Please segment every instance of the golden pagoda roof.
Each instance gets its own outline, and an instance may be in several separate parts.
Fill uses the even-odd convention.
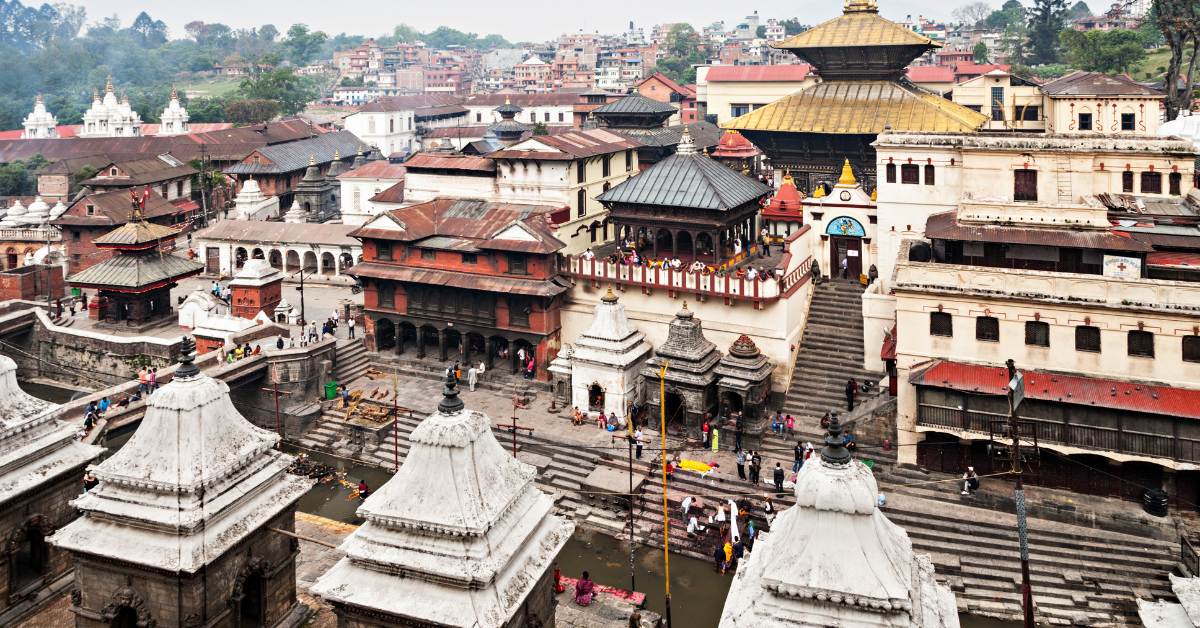
[[[775,49],[913,45],[940,47],[938,43],[905,27],[879,16],[875,2],[870,0],[848,0],[845,4],[844,13],[794,36],[771,44]]]
[[[745,131],[764,131],[836,134],[879,134],[888,126],[894,131],[933,132],[972,132],[977,130],[989,119],[985,115],[908,84],[882,80],[827,81],[788,96],[723,124],[723,128]]]

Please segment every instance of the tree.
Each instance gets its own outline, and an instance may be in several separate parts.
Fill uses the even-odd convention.
[[[269,44],[273,44],[278,37],[279,33],[278,29],[273,24],[266,24],[257,29],[258,37],[263,41]]]
[[[1151,13],[1170,50],[1170,57],[1166,71],[1165,83],[1167,114],[1168,119],[1174,119],[1180,111],[1190,110],[1192,99],[1196,65],[1200,52],[1200,11],[1195,0],[1155,0]],[[1185,71],[1182,64],[1190,48],[1190,58]],[[1179,83],[1181,77],[1185,81],[1182,90]]]
[[[1074,67],[1084,70],[1112,74],[1127,72],[1131,66],[1145,58],[1144,43],[1139,31],[1119,29],[1109,31],[1093,30],[1084,32],[1071,29],[1064,29],[1059,36],[1068,60]]]
[[[189,100],[187,107],[189,114],[189,121],[196,123],[209,123],[222,122],[226,121],[225,111],[226,107],[226,103],[224,99],[213,97],[201,97]]]
[[[1007,27],[1001,37],[1000,42],[1002,48],[1006,53],[1010,63],[1016,65],[1023,65],[1027,64],[1029,55],[1028,50],[1028,31],[1023,24],[1014,24]]]
[[[984,19],[983,24],[984,28],[995,30],[1003,30],[1015,25],[1024,25],[1026,18],[1026,10],[1019,0],[1007,0],[999,10],[994,11]]]
[[[549,135],[549,132],[545,124],[541,122],[537,122],[532,126],[531,131],[532,136],[540,136]]]
[[[294,115],[304,109],[307,104],[319,95],[319,91],[311,79],[297,75],[289,68],[279,68],[246,77],[239,85],[238,93],[243,99],[276,101],[279,111],[285,115]]]
[[[26,161],[18,160],[0,165],[0,196],[31,196],[37,193],[37,186],[36,173],[50,163],[39,154]]]
[[[1066,7],[1066,0],[1036,0],[1029,16],[1029,33],[1030,61],[1035,64],[1045,64],[1057,62],[1059,55],[1059,33],[1063,30]]]
[[[420,32],[414,28],[405,24],[398,24],[393,28],[392,35],[392,39],[398,43],[410,43],[420,40],[422,36]]]
[[[286,38],[281,42],[284,51],[285,57],[297,66],[306,66],[316,57],[327,37],[326,33],[319,31],[311,31],[306,24],[294,24],[288,29]]]
[[[667,76],[678,82],[686,84],[694,82],[696,74],[695,65],[706,62],[700,36],[689,24],[682,23],[674,25],[668,33],[664,41],[664,49],[666,53],[666,57],[657,63],[657,69]]]
[[[952,12],[952,17],[961,25],[973,27],[987,18],[992,12],[991,6],[987,2],[979,1],[975,1],[961,6]]]
[[[156,48],[167,42],[167,28],[165,23],[160,20],[155,20],[148,15],[145,11],[141,11],[135,19],[130,29],[143,48]]]
[[[984,64],[989,62],[989,50],[986,44],[982,40],[973,47],[973,56],[976,63]]]
[[[790,37],[810,29],[810,25],[802,24],[796,17],[783,20],[782,24],[785,29],[785,35]]]
[[[1090,8],[1084,0],[1079,0],[1068,9],[1065,16],[1068,21],[1073,21],[1077,19],[1089,17],[1093,14]]]
[[[225,115],[226,121],[238,124],[256,124],[266,122],[276,117],[280,112],[279,104],[275,101],[264,99],[242,99],[229,101],[225,105]]]

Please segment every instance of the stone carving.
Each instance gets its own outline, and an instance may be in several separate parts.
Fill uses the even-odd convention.
[[[111,622],[117,617],[122,608],[129,608],[135,612],[137,619],[136,625],[140,628],[154,628],[157,624],[156,620],[151,617],[142,597],[132,587],[124,587],[113,592],[110,602],[101,610],[100,615],[103,620]]]
[[[234,584],[228,604],[232,607],[238,605],[244,598],[244,586],[247,579],[253,575],[265,575],[268,567],[266,560],[262,557],[256,556],[251,556],[237,573]]]

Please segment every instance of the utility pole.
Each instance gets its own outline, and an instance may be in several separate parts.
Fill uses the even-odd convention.
[[[398,402],[398,394],[397,371],[393,371],[392,375],[393,393],[393,407],[392,411],[393,419],[393,443],[394,465],[394,473],[399,471],[398,443],[400,436],[398,426],[399,413]]]
[[[626,438],[628,449],[628,480],[629,484],[628,501],[629,552],[630,566],[631,592],[636,591],[635,561],[634,500],[633,463],[633,454],[635,443],[633,432],[632,416],[626,426],[628,427]]]
[[[302,328],[306,325],[305,310],[304,270],[304,263],[302,258],[300,263],[301,267],[298,272],[300,283],[298,290],[300,294],[300,306],[301,310],[300,314],[299,323]]]
[[[1025,628],[1034,628],[1034,619],[1033,602],[1030,581],[1028,536],[1025,500],[1023,486],[1022,459],[1020,437],[1020,423],[1017,417],[1017,408],[1024,397],[1024,378],[1017,369],[1014,360],[1008,359],[1006,363],[1009,379],[1007,392],[1009,411],[1009,429],[1012,442],[1010,451],[1011,463],[1011,471],[1015,476],[1015,508],[1017,521],[1022,582],[1021,588],[1024,623]]]
[[[532,434],[535,428],[518,425],[516,413],[519,406],[517,396],[514,392],[513,399],[513,412],[510,425],[498,425],[497,427],[504,429],[508,429],[512,435],[512,452],[515,459],[517,456],[517,430],[525,430]]]
[[[209,189],[210,183],[209,168],[210,164],[206,144],[200,144],[200,156],[201,168],[199,181],[200,185],[202,213],[204,226],[208,226],[209,212],[208,198],[210,193]]]
[[[670,361],[664,359],[663,364],[658,373],[660,382],[660,443],[663,519],[664,591],[665,595],[664,600],[665,615],[667,628],[672,628],[669,579],[669,520],[667,474],[667,450],[665,438],[666,431],[665,375]]]

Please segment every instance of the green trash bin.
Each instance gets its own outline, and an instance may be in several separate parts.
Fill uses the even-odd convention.
[[[330,381],[325,384],[325,398],[328,400],[333,400],[336,398],[337,394],[338,383],[335,381]]]
[[[79,297],[82,293],[82,289],[77,287],[73,287],[72,289],[71,287],[71,295],[75,297]]]

